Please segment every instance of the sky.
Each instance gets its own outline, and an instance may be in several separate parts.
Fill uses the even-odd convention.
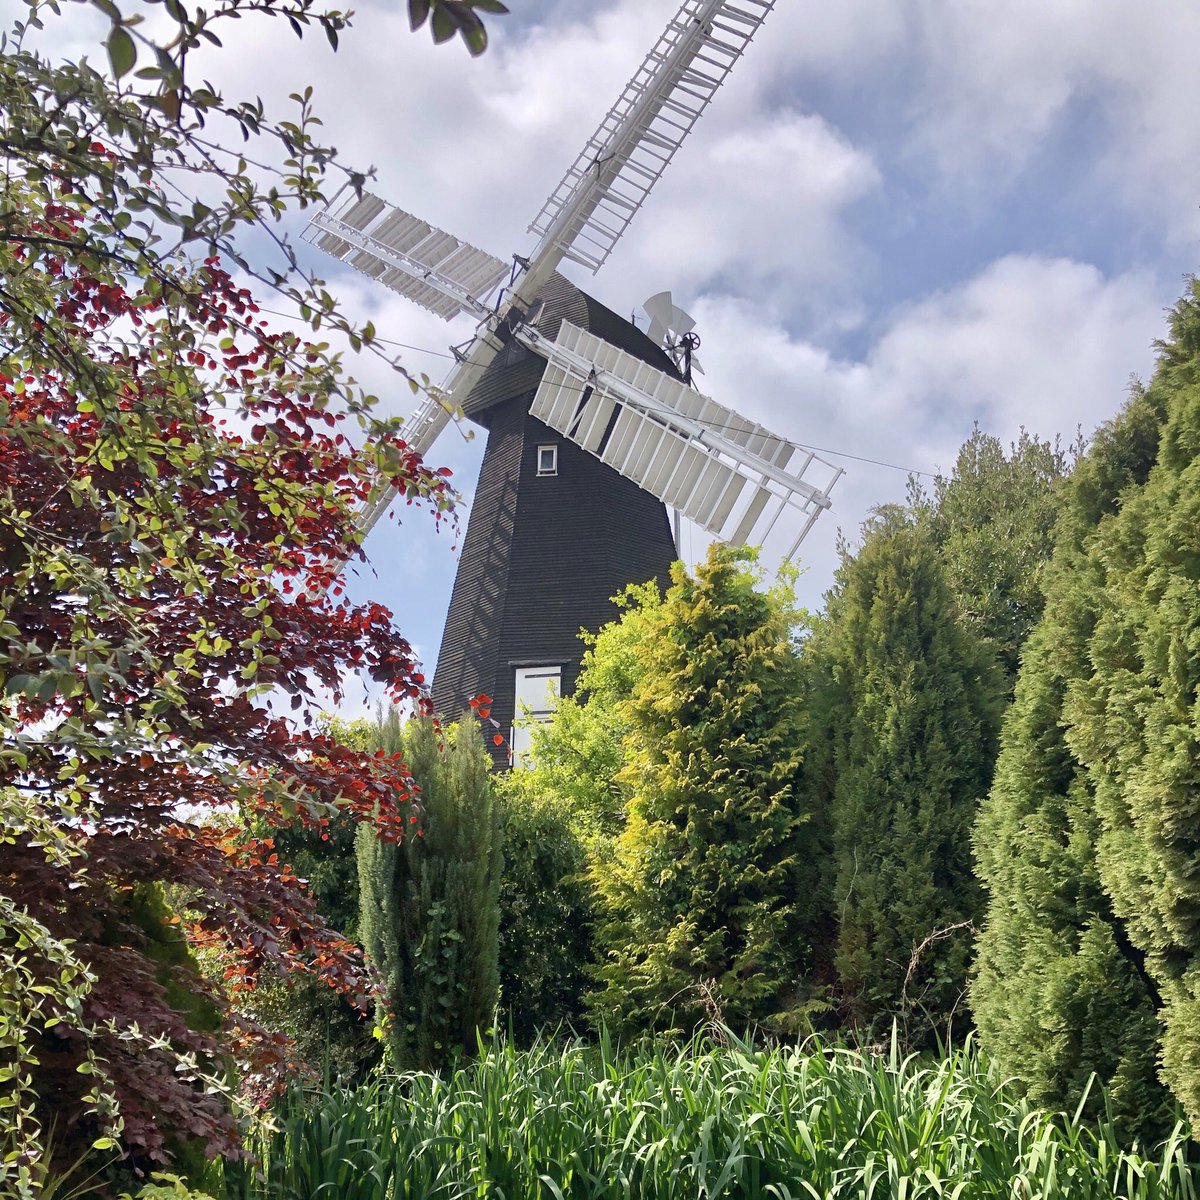
[[[1010,443],[1021,431],[1069,442],[1116,413],[1133,377],[1148,379],[1167,310],[1200,262],[1200,76],[1195,67],[1200,8],[1184,0],[1011,0],[1002,6],[977,0],[780,0],[598,276],[568,264],[564,274],[623,314],[664,288],[694,317],[703,343],[701,390],[788,438],[823,450],[847,471],[798,555],[800,600],[817,610],[834,577],[839,531],[852,541],[872,506],[904,499],[908,471],[948,471],[974,424]],[[206,67],[228,94],[256,94],[281,113],[286,95],[311,82],[326,136],[347,163],[377,167],[377,194],[504,259],[537,243],[525,229],[678,6],[677,0],[509,0],[511,16],[487,18],[492,44],[481,59],[409,31],[402,1],[363,0],[335,55],[318,34],[298,43],[282,23],[245,21]],[[376,527],[351,594],[384,601],[432,671],[461,540],[409,511]],[[401,344],[407,367],[437,381],[448,371],[447,346],[471,336],[469,320],[449,325],[328,259],[319,265],[346,307]],[[465,522],[484,439],[451,428],[428,457],[453,469]],[[409,390],[364,359],[360,373],[399,413],[412,407]],[[706,536],[690,529],[680,547],[690,562],[704,557]]]

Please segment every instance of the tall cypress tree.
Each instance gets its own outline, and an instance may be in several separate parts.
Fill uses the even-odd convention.
[[[826,811],[832,855],[832,963],[846,1021],[864,1038],[900,1016],[915,1044],[946,1024],[964,992],[972,923],[980,905],[970,857],[970,830],[978,802],[989,785],[1004,684],[991,650],[962,624],[931,537],[902,510],[887,509],[868,524],[859,553],[845,552],[825,615],[805,654],[815,706],[815,739],[827,747],[823,758],[814,758],[809,778],[815,807]]]
[[[381,973],[384,987],[380,1025],[386,1030],[388,1057],[398,1069],[433,1069],[444,1065],[457,1053],[474,1051],[479,1031],[490,1026],[497,1002],[498,897],[502,860],[499,811],[492,796],[488,756],[476,721],[468,713],[451,731],[448,746],[429,718],[413,718],[403,730],[394,709],[375,727],[379,748],[390,753],[402,752],[420,791],[421,816],[401,845],[382,843],[366,828],[359,835],[360,932],[367,955]]]
[[[602,931],[608,954],[593,1001],[595,1010],[617,1028],[689,1028],[715,1014],[736,1026],[755,1023],[780,1027],[802,1019],[805,996],[801,983],[808,962],[803,913],[812,896],[812,863],[799,787],[803,750],[791,598],[759,591],[750,553],[716,546],[692,578],[677,563],[671,587],[642,646],[646,666],[623,713],[629,722],[622,779],[629,792],[629,814],[611,861],[597,870],[607,918]]]
[[[960,449],[952,474],[935,478],[932,496],[915,495],[915,506],[938,547],[950,588],[959,604],[964,622],[994,648],[1011,687],[1016,678],[1022,646],[1040,617],[1043,605],[1041,573],[1053,550],[1059,491],[1068,469],[1068,456],[1059,446],[1022,432],[1007,454],[1000,440],[976,428]]]
[[[1083,1097],[1093,1072],[1107,1090],[1112,1114],[1128,1133],[1151,1137],[1161,1132],[1167,1117],[1164,1093],[1156,1078],[1157,1027],[1153,985],[1104,888],[1096,858],[1099,827],[1091,776],[1070,751],[1065,733],[1064,699],[1070,681],[1089,674],[1088,645],[1096,625],[1097,562],[1087,552],[1098,530],[1145,481],[1156,455],[1163,413],[1162,396],[1155,390],[1135,393],[1119,417],[1098,431],[1088,455],[1078,461],[1063,494],[1054,555],[1044,574],[1046,612],[1026,646],[1014,702],[1005,719],[994,785],[981,809],[973,840],[987,900],[970,1000],[984,1046],[1003,1072],[1040,1105],[1073,1110]],[[1100,1112],[1101,1092],[1092,1088],[1088,1106],[1094,1115]]]
[[[1070,724],[1067,741],[1092,775],[1100,824],[1097,857],[1102,882],[1161,996],[1161,1073],[1195,1124],[1200,1124],[1200,597],[1200,285],[1195,281],[1172,315],[1170,340],[1161,346],[1159,365],[1150,389],[1162,396],[1166,414],[1157,461],[1144,488],[1127,497],[1118,515],[1100,529],[1089,550],[1089,594],[1097,616],[1086,647],[1090,670],[1071,681],[1063,708]]]

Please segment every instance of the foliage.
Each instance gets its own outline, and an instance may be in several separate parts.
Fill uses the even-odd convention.
[[[843,1018],[861,1037],[871,1037],[901,1016],[914,1045],[949,1026],[962,995],[970,946],[970,925],[978,913],[979,893],[971,871],[970,832],[976,806],[990,782],[1003,688],[992,652],[962,624],[931,537],[900,511],[883,509],[865,528],[863,545],[854,556],[846,549],[824,616],[804,650],[814,704],[812,739],[828,748],[809,773],[810,807],[826,816],[833,857],[832,950]]]
[[[1069,469],[1070,457],[1056,444],[1042,441],[1024,431],[1007,455],[999,440],[976,427],[959,452],[952,475],[935,478],[932,497],[915,496],[915,506],[937,545],[949,585],[958,602],[964,622],[995,649],[1010,682],[1015,681],[1022,646],[1042,612],[1041,570],[1052,550],[1059,488]]]
[[[258,101],[226,100],[188,68],[196,49],[249,12],[323,30],[334,44],[348,16],[304,0],[228,0],[206,11],[173,1],[152,11],[96,0],[109,21],[107,75],[85,62],[54,62],[32,49],[41,29],[52,46],[62,16],[56,3],[29,5],[0,52],[0,291],[4,337],[0,363],[0,669],[5,685],[0,780],[5,832],[0,848],[0,1075],[6,1108],[0,1187],[31,1195],[46,1171],[41,1121],[52,1106],[65,1132],[56,1146],[69,1159],[92,1140],[161,1161],[168,1131],[206,1139],[211,1153],[236,1152],[235,1126],[225,1101],[225,1056],[241,1035],[224,994],[211,997],[225,1015],[218,1037],[191,1027],[169,991],[202,982],[187,963],[173,964],[166,989],[152,960],[156,934],[119,914],[128,890],[168,878],[183,890],[182,928],[235,954],[227,985],[239,990],[272,958],[362,990],[349,947],[327,930],[273,846],[194,819],[205,809],[257,807],[282,819],[326,820],[342,804],[398,830],[408,784],[402,772],[308,733],[295,733],[261,699],[278,688],[300,706],[317,686],[336,691],[344,670],[364,669],[400,697],[418,693],[422,680],[384,608],[348,605],[323,590],[340,562],[358,552],[353,509],[379,487],[397,486],[412,502],[449,503],[444,479],[421,467],[326,346],[271,332],[228,266],[288,295],[313,326],[343,330],[355,348],[374,345],[374,329],[353,327],[318,281],[303,273],[279,221],[290,207],[321,203],[330,173],[358,187],[364,182],[315,139],[309,90],[295,95],[296,120],[271,119]],[[278,1049],[260,1038],[248,1080],[266,1086]],[[264,257],[250,263],[238,242],[248,232]]]
[[[666,599],[652,613],[640,647],[644,668],[623,711],[629,725],[620,780],[629,790],[629,811],[610,864],[601,864],[594,873],[603,904],[602,961],[592,1002],[597,1013],[618,1027],[690,1028],[699,1020],[719,1014],[733,1024],[793,1022],[805,999],[799,986],[807,956],[801,925],[810,885],[804,813],[798,792],[802,750],[797,702],[798,673],[791,632],[799,619],[786,584],[770,593],[759,592],[751,553],[715,546],[693,579],[677,563]]]
[[[1143,485],[1155,459],[1164,412],[1161,390],[1136,391],[1120,415],[1100,430],[1062,492],[1056,551],[1043,576],[1047,611],[1026,646],[1014,702],[1005,719],[993,787],[981,806],[973,841],[986,901],[970,998],[983,1045],[1006,1076],[1036,1104],[1075,1109],[1097,1117],[1107,1111],[1121,1129],[1152,1137],[1170,1125],[1170,1114],[1156,1076],[1157,1028],[1153,988],[1103,886],[1096,858],[1099,827],[1091,778],[1067,747],[1063,701],[1069,681],[1089,673],[1088,644],[1096,625],[1095,565],[1086,548],[1127,498]],[[1090,1086],[1093,1072],[1104,1090]]]
[[[0,780],[14,808],[11,827],[46,826],[78,856],[49,864],[37,838],[15,836],[0,849],[3,890],[55,938],[69,938],[96,977],[83,1007],[90,1025],[60,1024],[39,1038],[36,1090],[67,1115],[94,1107],[75,1084],[89,1045],[97,1048],[121,1097],[125,1144],[157,1158],[171,1123],[231,1150],[233,1128],[219,1101],[195,1097],[187,1078],[149,1066],[162,1056],[128,1044],[141,1030],[211,1060],[213,1041],[187,1028],[154,979],[144,932],[129,926],[129,941],[112,942],[115,898],[138,882],[167,878],[187,891],[192,935],[217,941],[242,957],[229,979],[249,983],[263,960],[280,956],[298,966],[323,961],[343,979],[352,966],[268,841],[237,844],[233,829],[199,825],[178,806],[243,806],[274,815],[325,819],[342,802],[395,823],[407,792],[403,774],[318,735],[292,732],[261,700],[276,687],[301,702],[318,683],[337,688],[340,670],[358,666],[402,695],[417,694],[420,682],[408,647],[379,605],[353,607],[315,592],[340,557],[357,552],[353,507],[371,492],[380,465],[414,497],[438,501],[445,484],[387,439],[372,454],[349,453],[328,403],[325,356],[256,323],[251,299],[211,259],[194,276],[178,272],[169,291],[150,278],[130,290],[99,261],[57,252],[85,219],[57,200],[34,223],[48,238],[41,250],[9,244],[9,271],[27,290],[43,285],[58,307],[37,318],[16,308],[8,314],[9,351],[0,380],[0,475],[5,553],[0,578],[0,663],[9,696]],[[211,391],[231,391],[245,422],[243,435],[228,430],[220,411],[198,401]],[[62,364],[89,362],[86,390]],[[56,326],[54,343],[38,333],[42,324]]]
[[[505,775],[501,787],[504,796],[530,803],[552,803],[564,812],[588,846],[593,858],[603,860],[611,853],[611,844],[624,826],[628,796],[617,777],[624,764],[623,740],[630,730],[625,705],[647,670],[645,647],[655,628],[662,597],[657,582],[629,586],[614,598],[622,616],[593,634],[582,630],[579,637],[589,646],[583,657],[574,695],[558,700],[552,720],[532,727],[531,765]]]
[[[501,1014],[517,1043],[524,1046],[566,1024],[576,1024],[583,1015],[583,998],[589,983],[588,969],[594,958],[595,901],[588,873],[589,859],[586,847],[568,813],[554,801],[507,793],[502,782],[499,788],[503,830],[503,873],[499,894],[498,960]]]
[[[377,1009],[388,1057],[395,1069],[432,1069],[476,1048],[479,1032],[491,1026],[497,1002],[498,893],[502,867],[500,814],[492,793],[488,757],[477,720],[468,712],[442,741],[442,732],[429,717],[413,718],[403,730],[395,708],[379,718],[373,733],[379,748],[392,757],[402,752],[420,790],[422,813],[403,844],[379,838],[365,825],[359,832],[358,853],[361,910],[360,931],[368,957],[383,978]]]
[[[1086,669],[1069,681],[1064,706],[1068,745],[1090,773],[1100,825],[1096,856],[1102,881],[1161,998],[1161,1074],[1193,1120],[1200,1120],[1200,792],[1200,398],[1200,283],[1194,280],[1172,314],[1170,340],[1161,346],[1159,365],[1151,388],[1163,396],[1166,413],[1156,463],[1144,487],[1126,494],[1118,514],[1100,527],[1088,548],[1089,573],[1080,581],[1096,618],[1085,646]]]
[[[347,996],[307,974],[279,971],[261,973],[255,989],[241,1000],[241,1007],[268,1030],[287,1038],[300,1068],[314,1078],[325,1076],[348,1082],[359,1080],[379,1059],[380,1045],[371,1035],[372,1017],[355,1006]],[[303,882],[316,908],[331,928],[340,931],[348,942],[361,946],[358,930],[360,904],[355,844],[357,822],[351,814],[338,813],[323,824],[292,823],[273,827],[260,818],[250,823],[251,836],[271,837],[276,852]],[[324,730],[339,743],[359,751],[371,750],[367,721],[344,722],[335,718]]]
[[[520,1043],[527,1044],[537,1032],[580,1020],[596,954],[597,901],[590,873],[601,873],[613,855],[613,844],[625,822],[628,790],[617,778],[624,763],[623,739],[630,729],[624,706],[647,668],[643,651],[662,600],[658,584],[632,585],[614,599],[623,615],[594,633],[580,631],[587,646],[574,694],[559,700],[550,721],[532,726],[532,752],[525,768],[504,773],[496,781],[505,821],[505,865],[501,894],[500,967],[502,1006]]]
[[[153,1172],[150,1181],[137,1190],[136,1199],[125,1192],[118,1200],[215,1200],[206,1192],[191,1189],[184,1180],[174,1174],[162,1172]]]
[[[495,14],[507,13],[509,9],[499,0],[407,0],[412,28],[416,30],[429,21],[434,42],[441,43],[453,38],[457,32],[473,56],[483,53],[487,46],[487,33],[477,11]]]
[[[96,977],[68,939],[59,938],[4,892],[0,892],[0,964],[3,968],[3,985],[0,989],[0,1111],[4,1118],[3,1168],[0,1177],[15,1197],[32,1196],[46,1185],[45,1147],[37,1111],[34,1072],[39,1063],[34,1048],[42,1030],[58,1025],[79,1029],[89,1026],[83,1008]],[[63,843],[62,831],[37,804],[26,803],[18,791],[6,789],[0,791],[0,847],[22,838],[40,841],[48,866],[78,876],[81,851]],[[86,1111],[113,1126],[117,1117],[117,1100],[94,1047],[85,1042],[77,1073],[89,1078],[90,1086],[80,1092]]]
[[[813,1041],[804,1047],[756,1050],[725,1033],[726,1046],[698,1041],[669,1051],[660,1045],[617,1050],[604,1038],[597,1049],[575,1044],[519,1052],[501,1043],[444,1079],[427,1075],[378,1080],[368,1087],[312,1099],[294,1094],[279,1114],[277,1130],[255,1143],[263,1161],[261,1181],[245,1171],[230,1192],[241,1200],[272,1196],[336,1195],[341,1200],[438,1200],[464,1196],[512,1196],[530,1200],[709,1197],[730,1200],[957,1196],[980,1200],[1084,1200],[1194,1200],[1200,1192],[1200,1170],[1189,1158],[1185,1132],[1177,1128],[1160,1148],[1129,1147],[1105,1121],[1094,1128],[1070,1116],[1042,1112],[1008,1093],[993,1070],[971,1049],[932,1062],[902,1057],[895,1047],[876,1057]]]

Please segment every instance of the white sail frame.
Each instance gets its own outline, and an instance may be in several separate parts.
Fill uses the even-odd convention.
[[[481,317],[489,311],[488,301],[510,274],[511,265],[366,191],[359,195],[345,188],[327,208],[313,218],[305,234],[306,240],[448,321],[465,312]]]
[[[735,413],[669,375],[565,320],[553,342],[528,327],[517,331],[521,342],[547,359],[548,364],[530,410],[531,414],[723,541],[735,544],[762,543],[784,511],[794,510],[803,516],[802,527],[786,557],[791,559],[819,514],[831,506],[830,493],[844,470]],[[804,477],[812,473],[826,476],[819,486]]]

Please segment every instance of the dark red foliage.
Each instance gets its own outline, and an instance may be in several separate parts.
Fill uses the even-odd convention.
[[[118,1035],[134,1026],[219,1069],[239,1055],[260,1095],[288,1068],[286,1048],[236,1015],[236,998],[268,963],[315,973],[366,1006],[369,982],[359,952],[325,924],[270,840],[249,840],[246,822],[325,822],[337,807],[399,839],[414,809],[413,786],[401,761],[347,749],[280,716],[279,698],[302,710],[324,689],[338,697],[346,673],[360,670],[399,700],[427,707],[419,665],[383,605],[349,603],[334,585],[342,562],[360,554],[352,516],[383,468],[409,502],[426,502],[438,518],[450,506],[445,475],[428,469],[396,436],[378,436],[369,455],[351,442],[330,356],[262,323],[252,299],[212,260],[166,284],[131,281],[112,263],[72,252],[82,219],[65,203],[49,205],[4,266],[40,273],[55,298],[55,310],[34,317],[8,307],[0,317],[8,353],[0,380],[0,502],[9,518],[0,523],[0,662],[9,696],[0,782],[62,816],[59,829],[83,854],[84,873],[51,863],[28,837],[0,846],[0,887],[58,936],[71,938],[97,977],[84,1014],[122,1106],[124,1147],[137,1161],[165,1161],[171,1138],[201,1138],[212,1155],[237,1153],[237,1126],[225,1103],[177,1069],[174,1057]],[[34,1080],[64,1153],[98,1132],[80,1099],[88,1081],[77,1073],[87,1035],[64,1023],[43,1036]],[[207,983],[185,955],[164,966],[155,929],[131,915],[128,899],[146,885],[167,885],[180,931],[228,962],[224,987]],[[187,995],[205,997],[215,1027],[201,1028]],[[84,815],[72,819],[63,796],[74,790]]]

